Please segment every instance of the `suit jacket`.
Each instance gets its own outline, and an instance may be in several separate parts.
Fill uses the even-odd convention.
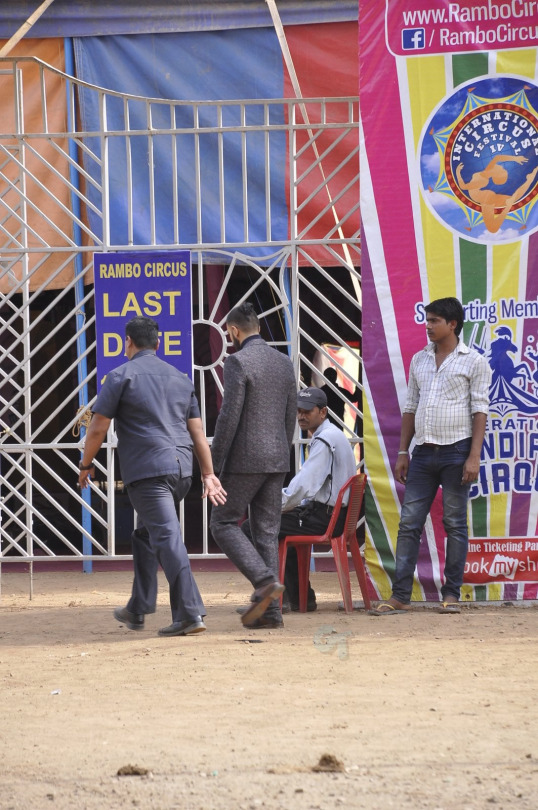
[[[211,446],[214,468],[217,475],[225,471],[231,473],[258,473],[287,472],[290,468],[290,449],[296,424],[297,402],[297,390],[294,368],[288,357],[270,346],[262,339],[257,336],[243,342],[241,349],[226,359],[224,366],[224,395]]]

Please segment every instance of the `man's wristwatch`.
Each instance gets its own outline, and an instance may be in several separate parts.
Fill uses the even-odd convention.
[[[82,471],[86,471],[91,469],[94,465],[93,461],[88,465],[84,465],[83,466],[82,461],[79,461],[79,469]]]

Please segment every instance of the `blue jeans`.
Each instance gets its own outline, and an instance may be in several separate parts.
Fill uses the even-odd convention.
[[[426,519],[438,489],[442,486],[443,508],[443,523],[447,537],[447,544],[443,584],[441,590],[444,599],[449,595],[459,599],[468,545],[467,508],[470,486],[461,484],[464,464],[470,452],[471,438],[448,445],[419,445],[415,447],[409,467],[398,533],[396,551],[396,567],[393,585],[393,598],[405,604],[409,603],[413,585],[413,578],[418,558],[420,542]]]

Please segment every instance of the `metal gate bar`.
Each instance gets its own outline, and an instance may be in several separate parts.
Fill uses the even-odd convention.
[[[123,503],[112,432],[97,463],[99,479],[86,494],[76,489],[77,467],[85,432],[80,409],[91,406],[95,398],[95,319],[91,271],[93,252],[184,248],[191,251],[193,274],[193,326],[205,336],[195,342],[195,379],[203,421],[210,439],[222,385],[222,367],[227,348],[223,328],[226,309],[246,299],[255,302],[267,341],[288,353],[305,384],[322,381],[322,365],[332,362],[350,386],[360,385],[361,302],[358,170],[358,99],[253,100],[186,102],[138,98],[90,86],[33,58],[0,59],[0,314],[0,506],[0,564],[22,562],[77,560],[81,562],[128,559],[129,512]],[[284,136],[288,142],[290,234],[278,239],[272,212],[274,138]],[[221,558],[209,536],[207,504],[193,499],[182,506],[181,515],[187,548],[193,558]],[[181,242],[179,168],[186,139],[192,139],[196,241]],[[173,229],[170,243],[159,242],[154,156],[165,143],[170,167]],[[124,158],[125,236],[122,244],[111,242],[110,162],[121,147]],[[204,160],[208,139],[215,139],[218,239],[206,239]],[[140,241],[136,214],[137,178],[132,168],[141,143],[146,148],[149,219],[147,241]],[[264,194],[263,241],[253,229],[254,213],[248,187],[256,168],[248,161],[252,137],[264,155],[263,170],[256,178]],[[230,223],[225,174],[231,155],[240,171],[241,220]],[[81,93],[95,97],[100,120],[99,130],[83,131],[76,115]],[[360,405],[350,405],[348,421],[339,425],[358,449],[363,439],[355,429],[363,414]],[[59,86],[64,90],[67,123],[61,127],[47,94]],[[27,84],[39,87],[40,109],[31,116],[23,103]],[[112,111],[122,110],[122,128],[109,127]],[[296,464],[300,464],[302,440],[296,440]],[[229,241],[231,223],[242,236]],[[323,167],[330,156],[334,166],[326,173]],[[320,223],[327,221],[326,232],[319,238]]]

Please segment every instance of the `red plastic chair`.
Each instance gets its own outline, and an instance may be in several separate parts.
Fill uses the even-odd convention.
[[[311,553],[313,545],[330,544],[332,549],[344,602],[344,608],[347,613],[351,613],[353,608],[347,551],[349,546],[366,611],[370,609],[371,605],[368,593],[365,569],[356,536],[356,530],[367,480],[366,474],[359,473],[350,478],[340,490],[327,530],[323,535],[305,535],[287,536],[279,543],[279,581],[284,582],[285,570],[288,547],[292,545],[296,548],[298,560],[299,582],[299,612],[306,612]],[[349,496],[346,518],[342,535],[334,536],[334,531],[342,506],[343,496],[349,489]]]

